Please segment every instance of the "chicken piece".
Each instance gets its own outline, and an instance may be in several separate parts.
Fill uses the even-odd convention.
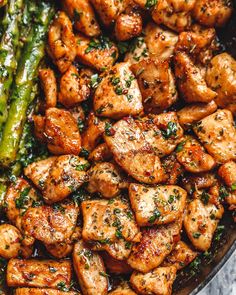
[[[217,55],[213,58],[208,66],[206,76],[206,81],[209,87],[211,87],[218,95],[215,100],[218,106],[223,107],[236,102],[236,61],[229,54],[225,53],[220,53],[222,54]]]
[[[54,244],[51,244],[45,245],[45,247],[48,253],[54,257],[59,259],[67,257],[72,253],[74,244],[67,241],[66,242],[62,242]]]
[[[175,82],[173,74],[169,65],[169,61],[160,61],[152,59],[146,59],[132,65],[131,69],[136,77],[138,82],[139,87],[142,95],[143,103],[146,112],[151,112],[155,113],[160,112],[169,107],[176,102],[177,98],[177,92],[175,86]]]
[[[180,124],[182,128],[187,129],[191,128],[193,124],[197,123],[200,120],[209,115],[213,113],[217,110],[217,104],[214,102],[216,101],[212,101],[208,103],[196,103],[188,105],[184,107],[180,110],[177,113],[178,119]]]
[[[224,209],[222,205],[217,206],[213,204],[205,204],[199,199],[195,199],[188,204],[187,209],[187,213],[184,219],[184,226],[188,236],[195,248],[201,251],[206,251],[210,248],[213,235],[217,227],[219,220],[221,219],[224,212]]]
[[[227,162],[220,167],[218,171],[219,176],[223,179],[224,183],[229,187],[234,190],[236,190],[236,188],[234,189],[234,186],[236,186],[236,163],[234,161],[231,161]]]
[[[62,291],[53,289],[33,288],[17,288],[14,294],[17,295],[78,295],[81,293],[71,291],[67,292],[68,291]]]
[[[186,30],[190,27],[191,23],[191,11],[193,8],[196,0],[188,0],[190,1],[181,0],[175,1],[177,0],[159,0],[155,6],[152,12],[152,17],[154,21],[158,24],[162,24],[166,26],[175,31],[180,32]]]
[[[132,64],[136,63],[144,59],[148,58],[149,54],[147,48],[147,46],[145,42],[144,37],[140,36],[136,38],[134,38],[131,42],[130,40],[130,45],[128,49],[129,49],[125,56],[124,61],[129,63]]]
[[[101,120],[97,117],[95,115],[93,112],[91,112],[88,117],[87,122],[87,126],[86,130],[82,133],[82,145],[83,149],[84,149],[90,152],[90,151],[94,150],[99,143],[100,140],[105,130],[106,123],[108,123],[108,121]]]
[[[108,147],[113,154],[116,161],[126,172],[137,180],[146,183],[156,183],[164,181],[164,171],[161,165],[159,157],[155,153],[151,146],[147,141],[141,129],[138,124],[134,119],[130,118],[126,119],[126,118],[119,121],[113,125],[114,135],[112,136],[105,136],[105,140]]]
[[[106,274],[106,272],[103,261],[99,254],[91,250],[87,247],[86,243],[81,240],[75,244],[73,254],[73,263],[76,274],[81,288],[84,295],[94,295],[95,293],[99,295],[103,295],[107,294],[108,286],[108,280]]]
[[[236,160],[236,131],[234,125],[233,117],[231,111],[225,110],[218,110],[214,113],[206,117],[197,123],[195,125],[193,129],[196,134],[210,155],[212,155],[217,163],[224,163],[230,160]]]
[[[70,112],[62,109],[51,108],[46,111],[45,124],[45,135],[47,140],[48,146],[49,151],[54,154],[71,154],[78,155],[80,151],[81,147],[81,140],[79,130],[76,122]]]
[[[44,199],[47,204],[52,204],[56,202],[61,201],[67,197],[73,192],[79,188],[87,179],[87,175],[86,171],[90,165],[86,159],[72,155],[67,155],[63,156],[59,156],[54,162],[49,171],[49,174],[45,181],[43,191],[43,195]]]
[[[140,273],[135,271],[132,275],[130,279],[130,282],[132,286],[138,293],[139,294],[167,295],[171,295],[172,293],[172,286],[174,281],[176,277],[176,268],[173,266],[168,266],[166,267],[160,267],[153,270],[152,271],[145,274]]]
[[[190,103],[194,102],[198,102],[207,103],[215,99],[217,93],[209,88],[208,88],[199,68],[195,65],[193,63],[190,58],[186,53],[182,52],[177,52],[175,56],[175,73],[179,90],[183,96],[186,102]]]
[[[193,251],[187,244],[182,241],[179,241],[174,249],[170,254],[165,260],[162,265],[166,267],[167,266],[172,266],[176,267],[177,270],[179,270],[186,266],[190,263],[196,258],[197,254],[197,252]]]
[[[177,149],[176,157],[178,161],[182,164],[187,171],[193,173],[197,173],[206,172],[213,169],[214,168],[216,164],[214,159],[212,156],[205,152],[204,148],[201,145],[194,137],[190,136],[185,136],[184,139],[179,145]]]
[[[92,162],[99,162],[108,161],[112,159],[112,154],[109,149],[106,143],[103,143],[99,145],[90,153],[88,160]]]
[[[84,129],[85,113],[83,108],[81,107],[83,106],[78,105],[76,106],[71,109],[69,109],[70,112],[76,121],[79,128],[79,130],[81,133]]]
[[[147,228],[142,231],[142,237],[140,243],[136,244],[132,247],[132,251],[127,261],[130,266],[134,269],[141,272],[146,273],[154,269],[160,265],[171,251],[180,238],[180,231],[183,223],[178,221],[167,225],[163,225],[158,227],[151,227]]]
[[[172,222],[180,218],[184,211],[187,194],[185,190],[178,186],[170,185],[161,185],[154,187],[149,187],[139,184],[132,183],[129,187],[129,195],[131,203],[132,208],[135,213],[136,221],[139,226],[148,226],[156,224],[158,225]]]
[[[142,18],[140,14],[136,13],[132,13],[128,14],[120,14],[117,19],[116,21],[114,31],[115,29],[115,36],[118,41],[126,41],[138,36],[142,33]]]
[[[99,71],[104,71],[110,68],[118,58],[118,50],[114,43],[110,41],[107,37],[101,36],[96,39],[90,39],[78,33],[76,37],[77,51],[77,57],[80,62]]]
[[[108,293],[110,295],[136,295],[138,294],[134,292],[130,287],[127,282],[122,282],[116,289]]]
[[[203,189],[209,188],[217,184],[217,179],[215,173],[209,172],[205,173],[201,173],[197,175],[192,175],[182,179],[182,185],[186,191],[190,194],[191,194],[195,191]]]
[[[102,80],[98,86],[95,92],[93,99],[93,104],[95,112],[99,116],[107,117],[115,119],[119,119],[125,116],[134,115],[134,116],[140,114],[143,110],[142,101],[142,97],[138,85],[137,81],[134,76],[130,69],[130,63],[119,63],[114,66]]]
[[[38,206],[36,205],[40,203],[41,199],[34,189],[30,186],[28,182],[22,178],[17,178],[16,182],[12,182],[7,191],[4,200],[4,202],[6,205],[5,209],[7,217],[12,224],[15,225],[22,233],[22,219],[24,215],[29,208],[33,206]]]
[[[45,134],[44,135],[45,127],[45,117],[40,115],[34,115],[32,116],[34,127],[34,134],[39,141],[43,143],[47,142],[46,141]]]
[[[45,183],[47,179],[49,176],[49,172],[55,161],[56,161],[57,157],[49,157],[49,158],[42,160],[37,161],[30,164],[24,169],[24,173],[34,184],[37,188],[41,190],[45,188]]]
[[[87,241],[96,241],[100,242],[105,240],[110,242],[114,242],[120,239],[124,239],[125,241],[136,242],[140,240],[140,233],[135,221],[133,214],[128,205],[125,201],[117,199],[113,199],[112,201],[102,200],[96,200],[86,201],[82,202],[81,206],[83,218],[83,224],[82,237]]]
[[[48,38],[49,47],[48,51],[54,62],[57,66],[60,72],[64,73],[70,66],[74,60],[76,56],[76,44],[75,37],[73,33],[72,24],[70,20],[67,15],[63,12],[59,12],[59,13],[54,20],[49,29]]]
[[[25,246],[22,242],[23,238],[20,231],[15,227],[13,225],[7,224],[1,224],[0,227],[0,257],[4,258],[5,259],[15,258],[19,256],[23,256],[25,258],[29,257],[32,253],[32,248],[30,247]]]
[[[22,223],[24,230],[27,235],[31,236],[47,245],[52,244],[58,243],[66,241],[70,239],[75,230],[77,220],[79,212],[79,208],[72,203],[59,203],[52,206],[41,206],[33,208],[28,209],[23,218]]]
[[[153,55],[159,60],[167,60],[173,55],[175,46],[178,40],[178,35],[175,33],[167,29],[164,29],[161,27],[152,22],[148,23],[145,29],[145,42],[146,42],[149,53]]]
[[[166,182],[166,184],[172,185],[177,184],[180,178],[184,172],[184,168],[180,165],[176,158],[176,157],[175,153],[172,153],[172,154],[162,159],[162,165],[165,171],[167,177]]]
[[[75,28],[84,34],[90,37],[95,37],[100,35],[101,31],[98,23],[96,19],[95,13],[91,4],[89,0],[63,0],[62,3],[63,7],[68,14],[71,19],[74,20],[75,24]]]
[[[60,91],[58,95],[58,99],[61,104],[68,108],[72,107],[88,98],[90,94],[90,90],[89,86],[79,74],[75,66],[71,65],[61,78],[60,83]]]
[[[46,107],[47,108],[55,107],[57,103],[57,87],[55,75],[53,71],[49,68],[45,69],[40,69],[39,72],[39,76],[42,87],[45,95]]]
[[[225,24],[229,19],[232,14],[233,10],[233,4],[231,0],[210,0],[212,1],[206,0],[197,0],[195,4],[193,11],[193,15],[195,19],[196,20],[201,24],[205,26],[212,27],[221,27],[225,25]]]
[[[44,260],[29,259],[29,260],[12,259],[8,262],[7,269],[7,285],[10,287],[28,287],[51,288],[60,288],[60,286],[64,286],[65,288],[69,288],[71,281],[72,273],[72,269],[71,264],[69,260],[62,261]]]
[[[110,272],[108,273],[117,274],[128,274],[132,272],[132,268],[129,266],[125,260],[118,260],[114,258],[106,252],[105,252],[103,253],[102,254],[103,259],[106,269]]]
[[[123,1],[115,0],[91,0],[91,1],[103,24],[108,27],[114,22],[122,11],[124,7]]]
[[[107,162],[101,162],[103,163],[98,163],[88,171],[89,182],[88,183],[87,189],[90,193],[94,193],[96,192],[101,193],[103,197],[108,198],[112,198],[119,194],[121,190],[120,190],[123,179],[120,169],[118,169],[118,167],[111,163]]]

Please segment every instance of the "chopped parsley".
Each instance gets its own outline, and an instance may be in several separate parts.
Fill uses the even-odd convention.
[[[193,238],[198,239],[201,235],[201,233],[197,232],[196,232],[192,234]]]
[[[99,76],[97,73],[91,76],[90,86],[92,89],[96,89],[98,86],[102,79],[103,78],[99,77]]]
[[[87,162],[88,163],[82,164],[77,165],[75,169],[77,170],[75,171],[86,171],[90,166],[91,165]]]
[[[157,4],[157,0],[147,0],[145,6],[147,9],[150,9]]]
[[[233,185],[232,183],[231,190],[234,191],[236,190],[236,183],[234,183]]]
[[[177,130],[178,130],[177,125],[175,122],[168,122],[167,129],[165,130],[160,131],[162,132],[162,136],[166,139],[167,139],[173,136],[176,136]]]
[[[116,133],[115,132],[111,124],[107,122],[105,124],[105,135],[108,136],[112,136]]]
[[[161,214],[159,210],[157,209],[156,208],[153,212],[153,214],[149,219],[149,223],[153,223],[160,218]]]
[[[28,195],[31,189],[30,187],[26,187],[23,191],[21,191],[19,198],[15,199],[15,202],[16,208],[21,209],[25,209],[25,207],[27,204],[29,200],[29,195]]]
[[[210,195],[204,191],[203,191],[200,198],[203,203],[203,204],[207,205],[209,201],[210,197]]]
[[[92,39],[89,43],[89,44],[85,52],[87,54],[94,50],[103,50],[111,48],[113,44],[109,39],[110,38],[101,35],[101,36],[96,39]]]
[[[66,287],[66,283],[63,281],[62,281],[58,283],[57,286],[58,290],[66,292],[70,291],[68,290],[70,289]]]

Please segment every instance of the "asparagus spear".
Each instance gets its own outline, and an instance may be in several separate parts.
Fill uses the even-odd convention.
[[[11,163],[15,161],[17,152],[18,149],[23,127],[26,119],[27,110],[30,103],[31,91],[36,77],[39,64],[44,55],[46,34],[51,19],[54,13],[54,9],[51,4],[45,2],[41,2],[38,8],[37,23],[33,24],[27,41],[23,49],[23,54],[19,62],[15,79],[13,91],[11,97],[11,101],[8,118],[5,127],[3,131],[2,140],[0,144],[0,161],[1,165],[7,167]]]
[[[0,44],[0,131],[2,127],[2,124],[6,121],[7,117],[7,102],[9,95],[9,91],[12,84],[13,79],[13,75],[15,71],[17,66],[16,55],[16,51],[19,40],[19,24],[21,20],[23,5],[23,0],[10,0],[6,8],[5,16],[3,20],[2,25],[4,32]]]

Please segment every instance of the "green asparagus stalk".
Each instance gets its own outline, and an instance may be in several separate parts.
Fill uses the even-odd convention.
[[[45,41],[46,35],[50,21],[54,13],[54,9],[51,3],[41,2],[38,8],[37,23],[33,24],[27,41],[23,49],[23,53],[18,66],[16,76],[15,78],[13,91],[11,97],[11,102],[8,116],[3,133],[0,145],[0,161],[1,165],[6,167],[15,161],[23,128],[26,118],[27,110],[31,100],[31,93],[37,73],[39,64],[44,55],[45,47]]]
[[[19,41],[19,24],[21,20],[23,5],[23,0],[10,0],[6,8],[6,13],[2,24],[4,31],[0,44],[0,131],[2,127],[2,124],[6,121],[7,117],[7,103],[9,95],[10,88],[12,84],[13,80],[13,75],[16,70],[17,64],[16,56],[16,52]]]

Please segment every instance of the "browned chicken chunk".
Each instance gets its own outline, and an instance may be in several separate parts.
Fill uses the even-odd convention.
[[[126,260],[118,260],[114,258],[106,252],[105,252],[103,253],[102,254],[103,259],[106,269],[110,272],[108,273],[117,274],[128,274],[132,272],[132,269],[128,264]]]
[[[174,154],[173,152],[172,154],[164,158],[162,158],[162,165],[165,171],[166,175],[166,184],[173,185],[173,184],[177,184],[181,177],[184,172],[184,169],[182,165],[177,161],[175,152]],[[178,145],[177,148],[178,150]]]
[[[93,162],[99,162],[108,161],[112,159],[112,154],[109,149],[106,143],[101,143],[103,144],[98,145],[90,154],[88,159]]]
[[[67,292],[66,291],[62,291],[54,289],[32,288],[17,288],[15,291],[15,295],[78,295],[81,293],[71,291]]]
[[[108,293],[110,295],[136,295],[138,294],[134,292],[127,283],[123,282],[125,283],[123,283],[120,285],[114,290]]]
[[[218,174],[222,179],[228,188],[228,192],[226,193],[225,194],[225,198],[226,202],[230,205],[236,205],[236,164],[234,161],[231,161],[227,162],[220,167],[218,171]]]
[[[143,36],[139,36],[132,41],[132,45],[129,49],[125,56],[124,61],[128,62],[131,64],[133,64],[145,59],[149,56],[148,50]]]
[[[131,13],[129,14],[123,14],[119,15],[116,21],[115,26],[115,35],[117,40],[121,41],[125,41],[138,36],[142,33],[142,17],[137,13]]]
[[[42,87],[44,91],[46,104],[46,108],[55,107],[57,103],[57,87],[55,75],[53,71],[49,68],[45,69],[40,69],[39,72],[39,76]]]

